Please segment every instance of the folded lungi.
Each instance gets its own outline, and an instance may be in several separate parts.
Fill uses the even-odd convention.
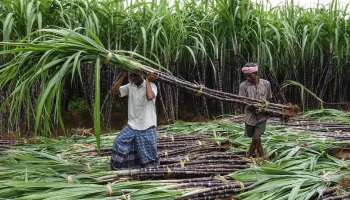
[[[132,129],[130,126],[126,126],[114,140],[112,149],[111,166],[112,169],[133,168],[141,167],[145,167],[154,165],[158,165],[159,161],[157,153],[157,145],[156,128],[154,127],[141,131]]]

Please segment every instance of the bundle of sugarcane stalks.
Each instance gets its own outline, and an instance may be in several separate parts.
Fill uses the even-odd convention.
[[[188,81],[184,80],[173,75],[171,73],[163,72],[147,66],[140,67],[144,72],[157,74],[158,79],[164,82],[189,91],[192,92],[198,96],[201,95],[222,101],[236,103],[240,105],[247,105],[256,108],[258,112],[264,112],[269,113],[273,116],[282,117],[283,119],[287,119],[296,115],[298,111],[298,106],[290,104],[285,105],[273,103],[266,101],[255,99],[250,98],[234,94],[208,88],[203,85],[192,83]]]
[[[140,72],[148,73],[152,73],[156,75],[159,80],[174,86],[191,92],[197,96],[204,96],[221,101],[234,103],[245,106],[245,105],[253,107],[259,112],[263,112],[268,113],[272,116],[280,117],[284,119],[288,119],[291,117],[296,116],[299,110],[298,106],[290,104],[282,104],[272,103],[267,101],[250,98],[242,96],[213,89],[208,88],[203,85],[190,82],[175,76],[169,72],[165,70],[161,71],[135,61],[130,57],[119,57],[114,61],[117,63],[121,63],[126,65],[130,71],[137,70]],[[106,57],[109,61],[113,61],[113,54],[109,53],[110,58]]]

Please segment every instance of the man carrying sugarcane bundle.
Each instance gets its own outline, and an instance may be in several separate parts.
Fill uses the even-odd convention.
[[[116,81],[112,88],[112,92],[122,97],[128,96],[128,123],[122,130],[119,135],[115,139],[112,147],[111,168],[116,169],[146,167],[158,165],[157,147],[156,128],[157,124],[156,107],[155,103],[157,94],[157,86],[152,82],[156,80],[156,76],[153,74],[148,74],[145,80],[141,73],[128,73],[124,72]],[[126,77],[128,77],[129,83],[125,85],[121,86]]]
[[[248,151],[247,156],[251,157],[255,155],[259,157],[264,157],[264,151],[261,142],[261,136],[265,131],[266,126],[266,122],[268,118],[267,114],[263,112],[259,112],[255,107],[249,105],[244,108],[245,114],[245,132],[246,136],[252,138],[251,144]],[[259,78],[258,73],[258,65],[254,63],[246,63],[242,69],[242,72],[246,80],[240,84],[239,91],[239,95],[255,99],[262,100],[266,101],[272,99],[272,95],[270,82],[266,80]]]

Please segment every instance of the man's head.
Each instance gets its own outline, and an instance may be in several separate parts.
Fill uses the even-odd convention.
[[[258,73],[257,75],[258,69],[258,65],[254,63],[247,63],[247,65],[246,63],[242,69],[242,71],[246,80],[252,83],[256,83],[258,80]]]
[[[133,73],[129,73],[129,81],[139,87],[142,83],[143,83],[144,79],[141,73],[137,72],[131,72]]]

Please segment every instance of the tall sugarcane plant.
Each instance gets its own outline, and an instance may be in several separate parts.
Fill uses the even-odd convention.
[[[227,0],[212,1],[206,0],[195,2],[191,0],[175,1],[173,5],[167,1],[150,1],[144,0],[130,1],[100,0],[77,0],[73,1],[65,0],[5,0],[0,2],[1,33],[0,38],[5,41],[12,40],[19,40],[29,36],[33,31],[50,26],[64,27],[70,29],[82,27],[96,34],[107,49],[123,49],[137,52],[153,60],[157,59],[172,71],[204,82],[224,91],[237,90],[237,85],[241,79],[239,68],[245,62],[251,61],[260,62],[262,74],[279,83],[283,80],[294,80],[303,84],[321,98],[332,101],[345,99],[348,95],[347,77],[350,46],[347,6],[339,7],[339,0],[333,0],[328,6],[305,9],[296,6],[292,1],[272,9],[268,4],[256,4],[248,0],[231,1]],[[297,98],[296,91],[291,89],[285,93],[291,98]],[[195,69],[196,73],[185,73]]]
[[[31,33],[43,28],[52,27],[62,27],[73,30],[83,28],[80,32],[87,36],[94,34],[107,50],[120,49],[134,52],[156,61],[173,73],[189,80],[194,80],[211,88],[226,92],[236,93],[241,79],[240,67],[246,62],[259,62],[262,76],[271,80],[275,96],[284,101],[299,102],[307,108],[319,103],[308,95],[300,99],[299,90],[292,88],[282,91],[278,90],[278,86],[285,80],[294,80],[303,85],[326,102],[345,101],[349,98],[349,71],[350,33],[347,6],[340,7],[338,0],[334,0],[327,6],[321,6],[310,9],[304,9],[297,6],[291,1],[284,5],[272,8],[267,4],[255,4],[249,0],[220,0],[216,1],[204,0],[196,2],[191,0],[176,1],[172,4],[167,1],[157,1],[139,0],[133,1],[97,0],[2,0],[0,4],[0,41],[32,41],[39,35]],[[165,115],[175,119],[178,115],[179,102],[191,100],[179,90],[161,86],[161,98],[164,102]],[[205,98],[193,98],[194,107],[200,112],[205,109],[208,114],[231,113],[235,110],[231,104],[225,105],[209,101]],[[95,87],[94,78],[85,79],[84,74],[90,71],[85,69],[95,65],[96,60],[89,58],[90,64],[81,71],[88,94],[84,94],[89,103],[95,94],[90,88]],[[18,110],[10,117],[21,117],[21,123],[8,123],[10,129],[18,129],[19,125],[29,128],[30,115],[24,116],[23,110]],[[39,85],[30,94],[35,97],[44,85]],[[0,59],[1,64],[8,62],[11,57],[3,55]],[[26,101],[26,107],[32,107],[32,99]],[[100,90],[105,91],[107,87],[102,84]],[[5,90],[4,97],[13,91]],[[66,88],[54,88],[66,92]],[[3,50],[7,49],[9,45],[3,45]],[[105,56],[100,59],[104,64]],[[46,115],[51,112],[45,111]],[[45,40],[43,36],[40,40]]]

